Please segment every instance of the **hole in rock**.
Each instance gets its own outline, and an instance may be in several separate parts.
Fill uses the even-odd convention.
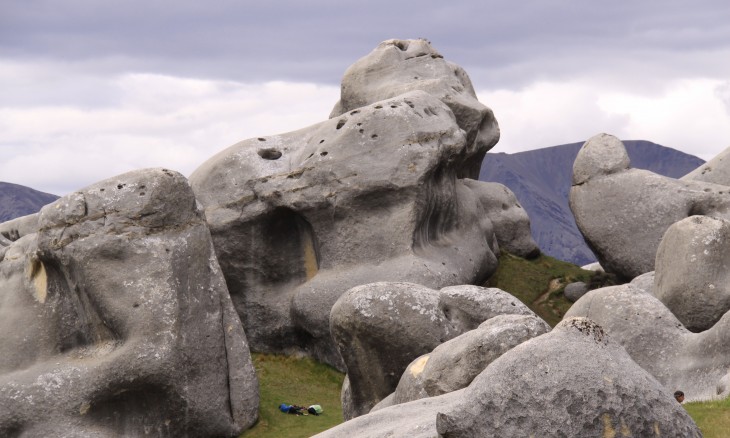
[[[320,153],[321,156],[325,156],[329,154],[328,153],[327,151],[324,151]]]
[[[345,125],[346,121],[346,119],[340,119],[338,122],[337,126],[336,124],[336,129],[340,129]]]
[[[260,157],[267,160],[275,160],[279,159],[282,155],[282,154],[279,150],[272,148],[267,148],[265,149],[259,149],[257,152]]]
[[[263,141],[261,142],[266,141],[266,139],[261,137],[260,138],[259,136],[258,141]]]

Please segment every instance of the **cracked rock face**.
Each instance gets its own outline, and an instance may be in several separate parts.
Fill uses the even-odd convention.
[[[701,215],[730,219],[730,187],[697,180],[686,179],[678,180],[661,176],[645,170],[630,168],[624,145],[616,138],[606,134],[599,134],[588,140],[579,152],[573,167],[573,185],[570,192],[570,205],[578,226],[586,241],[596,255],[604,269],[628,280],[654,269],[656,251],[665,232],[673,223],[693,215]]]
[[[727,340],[730,335],[730,312],[725,312],[721,319],[709,329],[700,333],[691,333],[663,303],[650,293],[630,284],[594,290],[585,295],[570,308],[564,317],[587,317],[604,327],[612,339],[624,347],[632,359],[664,385],[668,392],[683,390],[687,400],[706,400],[730,395],[730,355],[726,347]]]
[[[244,334],[213,251],[209,232],[186,179],[178,173],[159,169],[135,171],[96,184],[53,202],[31,219],[38,225],[0,241],[0,398],[0,436],[58,436],[62,432],[78,436],[145,436],[234,436],[253,424],[257,416],[258,389]]]
[[[420,89],[358,107],[322,123],[295,132],[243,141],[217,154],[193,173],[190,182],[205,211],[217,254],[230,291],[254,350],[273,352],[303,352],[319,360],[345,369],[329,333],[330,310],[343,292],[357,285],[380,281],[408,281],[435,288],[481,282],[496,270],[500,234],[516,237],[514,248],[521,256],[540,252],[530,236],[528,217],[514,199],[490,185],[460,178],[470,144],[451,108],[440,99]],[[496,208],[482,201],[492,193],[502,200]]]
[[[334,339],[347,367],[349,391],[343,391],[343,405],[350,408],[343,413],[347,419],[362,415],[370,411],[373,406],[395,390],[405,370],[414,359],[431,351],[444,342],[477,327],[482,322],[500,315],[534,315],[525,305],[511,295],[498,289],[473,286],[457,286],[434,290],[416,284],[379,282],[356,287],[346,292],[337,302],[331,311],[331,329]]]

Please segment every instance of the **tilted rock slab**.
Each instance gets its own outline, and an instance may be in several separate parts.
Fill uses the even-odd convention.
[[[445,103],[454,113],[460,128],[465,130],[467,146],[460,153],[458,159],[462,161],[459,166],[458,176],[477,180],[482,162],[486,153],[498,142],[500,131],[492,110],[479,102],[467,73],[459,66],[446,60],[425,39],[407,40],[392,39],[383,42],[369,54],[355,62],[345,73],[341,85],[341,98],[332,111],[330,117],[335,118],[355,109],[414,90],[423,90]]]
[[[631,436],[638,437],[668,436],[701,437],[701,433],[684,409],[658,381],[634,362],[621,346],[608,337],[598,325],[586,318],[572,318],[563,321],[549,333],[518,345],[490,364],[465,391],[460,402],[437,415],[436,427],[440,436],[449,438],[542,436],[583,437]]]
[[[624,146],[617,138],[606,134],[599,134],[588,140],[577,155],[573,169],[573,184],[570,194],[570,205],[578,227],[605,270],[629,280],[641,274],[654,270],[655,255],[663,234],[672,224],[689,216],[696,215],[730,218],[730,187],[701,181],[679,180],[661,176],[648,171],[629,168],[629,159]]]
[[[33,220],[37,225],[33,233],[26,227],[16,241],[5,238],[0,255],[0,406],[0,436],[218,436],[236,436],[257,419],[258,388],[243,329],[231,301],[215,256],[207,227],[186,179],[177,173],[161,169],[134,171],[96,184],[46,205]]]
[[[602,326],[612,339],[623,346],[634,361],[651,374],[671,392],[682,390],[688,401],[721,398],[730,396],[730,353],[727,348],[727,341],[730,337],[730,312],[725,314],[712,328],[701,333],[693,333],[686,329],[664,304],[648,292],[633,285],[628,284],[591,291],[575,303],[565,315],[566,319],[573,317],[587,317]]]
[[[376,281],[409,281],[435,288],[481,282],[496,270],[499,239],[495,234],[496,228],[517,232],[503,224],[503,217],[518,218],[523,236],[530,236],[527,215],[508,200],[493,209],[480,201],[485,194],[478,182],[458,179],[469,143],[448,105],[424,91],[413,91],[354,110],[335,118],[295,132],[241,142],[216,155],[195,171],[190,180],[199,201],[204,206],[217,254],[230,291],[254,351],[303,352],[343,370],[344,366],[329,333],[330,310],[341,294],[355,286]],[[519,246],[532,255],[538,251],[531,237],[523,237]],[[495,187],[484,186],[487,193]]]
[[[473,286],[456,286],[435,290],[411,283],[398,283],[380,282],[354,287],[339,298],[331,312],[331,331],[347,367],[349,391],[345,388],[342,393],[345,419],[365,414],[376,404],[395,390],[405,370],[414,359],[431,351],[444,342],[477,327],[484,321],[499,315],[510,314],[535,316],[531,310],[513,296],[498,289]]]
[[[709,329],[726,313],[730,310],[730,221],[702,216],[693,216],[674,224],[667,230],[657,250],[654,294],[682,323],[688,329],[696,332]]]
[[[730,186],[730,148],[727,148],[711,160],[681,178],[683,180],[708,182],[728,186]]]
[[[439,345],[431,352],[412,361],[400,379],[392,400],[392,404],[404,403],[426,397],[432,397],[455,391],[466,387],[491,363],[503,354],[521,343],[550,331],[550,325],[535,315],[519,315],[511,314],[492,317],[477,327]]]

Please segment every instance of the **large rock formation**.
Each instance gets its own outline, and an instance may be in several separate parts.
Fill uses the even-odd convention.
[[[344,413],[347,419],[367,413],[376,404],[395,390],[403,373],[412,360],[431,351],[443,342],[475,328],[484,321],[502,314],[534,315],[525,305],[511,295],[498,289],[488,289],[475,286],[457,286],[434,290],[416,284],[379,282],[356,287],[343,294],[331,310],[331,332],[347,367],[349,391],[343,391],[343,405],[350,407]]]
[[[343,97],[330,120],[295,132],[243,141],[219,153],[196,170],[190,179],[197,197],[204,207],[216,250],[231,294],[254,350],[281,352],[302,351],[340,368],[344,366],[329,333],[330,310],[341,294],[352,287],[376,281],[409,281],[435,288],[481,282],[495,270],[499,244],[525,256],[539,252],[530,236],[527,216],[513,198],[494,187],[459,178],[474,173],[470,169],[497,140],[498,129],[489,109],[478,103],[463,71],[437,56],[424,40],[406,42],[393,40],[383,44],[348,71],[343,82]],[[493,194],[499,198],[499,208],[482,201]]]
[[[691,331],[702,331],[711,328],[730,308],[730,221],[702,216],[693,216],[674,224],[668,229],[661,241],[656,256],[656,263],[654,295]]]
[[[566,319],[573,317],[587,317],[604,327],[611,338],[623,346],[635,362],[650,373],[670,391],[683,390],[688,400],[706,400],[730,395],[730,355],[726,347],[726,341],[730,336],[730,312],[726,313],[712,328],[701,333],[693,333],[686,329],[664,304],[648,292],[633,285],[628,284],[591,291],[575,303],[565,315]]]
[[[244,334],[216,260],[207,226],[185,177],[167,170],[155,169],[128,173],[96,184],[49,204],[37,215],[3,228],[13,231],[0,240],[0,388],[0,436],[235,436],[253,423],[257,417],[258,389]]]
[[[402,40],[392,39],[383,42],[374,50],[348,68],[342,80],[341,98],[332,111],[330,117],[337,117],[358,108],[415,90],[423,90],[445,103],[455,115],[458,125],[466,133],[466,144],[459,154],[460,163],[457,173],[459,177],[478,179],[480,167],[486,152],[494,146],[499,139],[499,127],[491,110],[479,102],[467,73],[459,66],[447,61],[425,39],[411,40]]]
[[[629,159],[623,144],[615,137],[605,134],[599,134],[588,140],[579,152],[573,167],[573,184],[570,195],[570,204],[580,231],[606,271],[614,273],[625,279],[630,279],[654,269],[656,251],[663,234],[673,223],[692,215],[704,215],[730,218],[730,187],[694,180],[677,180],[642,170],[629,168]]]
[[[366,437],[470,437],[564,436],[568,437],[665,436],[700,437],[701,433],[684,409],[660,383],[635,363],[618,344],[605,335],[599,326],[583,318],[574,318],[561,323],[549,333],[525,342],[506,352],[488,366],[466,389],[383,408],[340,425],[316,436],[320,438],[349,436]]]

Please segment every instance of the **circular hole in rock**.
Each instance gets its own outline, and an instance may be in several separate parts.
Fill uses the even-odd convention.
[[[320,153],[321,156],[325,156],[329,153],[326,151],[324,151]]]
[[[282,155],[282,154],[279,150],[272,148],[267,148],[265,149],[259,149],[257,152],[260,157],[267,160],[275,160],[279,159]]]

